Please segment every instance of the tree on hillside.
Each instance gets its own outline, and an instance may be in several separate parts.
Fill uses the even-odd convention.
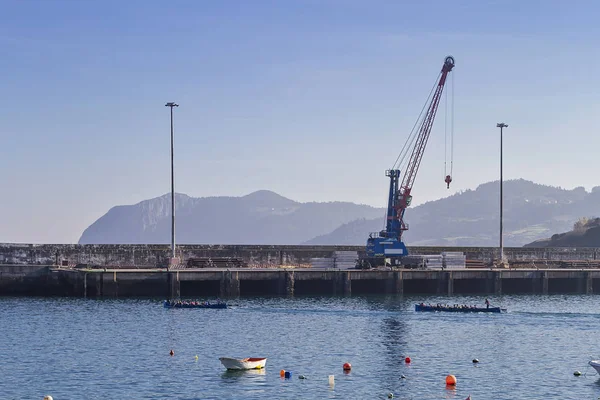
[[[586,226],[588,223],[590,219],[587,217],[581,217],[574,223],[573,227],[573,231],[576,232],[581,232],[586,230]]]

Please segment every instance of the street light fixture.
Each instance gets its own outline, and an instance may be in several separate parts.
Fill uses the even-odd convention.
[[[180,106],[174,102],[170,102],[165,104],[165,106],[170,107],[171,136],[171,203],[172,218],[171,231],[171,251],[172,249],[171,260],[168,266],[174,261],[175,257],[175,204],[174,181],[174,145],[173,122],[173,108]]]
[[[500,129],[500,240],[500,258],[499,262],[504,265],[503,240],[503,128],[507,128],[509,126],[503,122],[501,123],[497,123],[497,125]]]

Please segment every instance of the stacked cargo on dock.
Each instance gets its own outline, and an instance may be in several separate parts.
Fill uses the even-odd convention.
[[[334,263],[334,268],[345,269],[352,269],[356,268],[358,257],[358,253],[355,251],[335,251],[333,255]]]
[[[311,258],[311,268],[319,269],[328,268],[333,268],[334,266],[334,262],[333,258]]]
[[[323,258],[311,258],[311,268],[326,268],[349,269],[355,269],[358,257],[358,253],[355,251],[335,251],[331,257]]]
[[[443,252],[439,255],[425,255],[423,256],[425,260],[427,268],[441,268],[439,269],[446,268],[454,269],[459,268],[466,268],[466,257],[464,253],[460,252]]]
[[[445,260],[447,267],[456,268],[466,268],[466,255],[462,252],[442,252],[442,256]]]

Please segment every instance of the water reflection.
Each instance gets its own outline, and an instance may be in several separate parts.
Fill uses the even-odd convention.
[[[456,398],[456,386],[452,385],[446,385],[445,396],[444,398],[447,399],[452,399]]]
[[[381,387],[387,388],[393,392],[401,389],[405,384],[405,379],[401,379],[407,347],[407,329],[405,321],[395,316],[381,319],[381,342],[385,349],[383,357],[384,359],[385,370],[380,376]]]
[[[266,377],[266,368],[261,369],[241,370],[227,370],[221,374],[222,380],[226,382],[237,382],[241,381],[254,382],[264,382]]]
[[[406,340],[407,335],[405,323],[396,317],[389,317],[382,320],[382,328],[381,326],[383,344],[386,348],[386,354],[389,358],[388,362],[388,366],[396,370],[397,370],[402,366],[407,345]]]

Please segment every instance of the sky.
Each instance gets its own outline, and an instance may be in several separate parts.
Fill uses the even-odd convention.
[[[193,196],[241,196],[264,188],[298,201],[348,201],[382,207],[387,200],[388,180],[384,174],[393,164],[419,114],[448,54],[457,61],[444,95],[412,192],[414,206],[499,179],[500,137],[496,123],[504,121],[503,179],[523,178],[538,183],[567,188],[597,186],[599,97],[599,1],[403,1],[357,0],[153,1],[0,0],[0,123],[0,242],[41,243],[76,243],[84,229],[115,205],[132,204],[170,192],[170,119],[166,101],[180,104],[175,110],[175,191]],[[444,183],[444,164],[449,165],[448,142],[453,125],[453,181],[449,190]]]

